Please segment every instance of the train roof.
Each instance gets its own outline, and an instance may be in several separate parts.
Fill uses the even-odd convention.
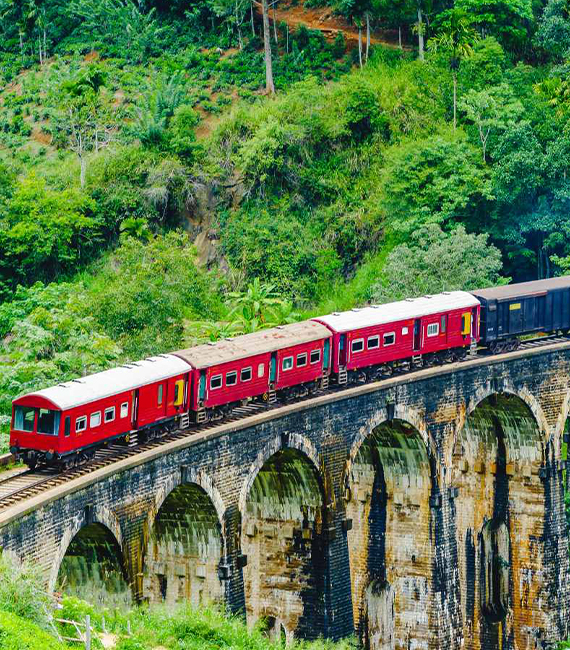
[[[260,354],[269,353],[285,348],[324,339],[331,336],[331,332],[325,326],[313,321],[305,321],[262,330],[252,333],[201,345],[172,353],[191,364],[194,369],[201,369],[228,362],[241,359]]]
[[[316,318],[317,321],[326,325],[335,332],[340,333],[368,327],[402,321],[457,309],[471,308],[479,305],[479,301],[471,294],[463,291],[448,292],[395,302],[355,309]]]
[[[570,288],[570,276],[559,277],[495,287],[471,291],[473,295],[480,297],[486,300],[495,299],[500,301],[514,298],[523,297],[527,295],[538,295],[545,294],[549,291],[559,289]]]
[[[159,355],[139,361],[130,363],[111,369],[62,383],[55,386],[31,393],[22,397],[42,397],[52,402],[54,406],[62,410],[73,408],[131,390],[181,374],[188,372],[191,368],[181,358],[171,355]],[[18,399],[13,402],[18,404]]]

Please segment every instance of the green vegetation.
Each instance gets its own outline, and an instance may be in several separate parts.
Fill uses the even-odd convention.
[[[561,0],[491,4],[475,0],[455,0],[454,6],[429,1],[337,0],[330,7],[360,30],[360,46],[350,51],[341,32],[331,41],[318,31],[274,21],[267,2],[267,31],[249,1],[209,0],[103,0],[0,0],[0,428],[7,429],[11,399],[18,394],[129,359],[376,300],[390,300],[416,293],[549,276],[570,269],[569,90],[570,16]],[[375,45],[368,35],[377,27],[398,28],[407,50]],[[271,72],[276,97],[263,95]]]

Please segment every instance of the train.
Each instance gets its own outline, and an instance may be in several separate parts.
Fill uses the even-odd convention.
[[[9,451],[33,470],[38,464],[68,469],[90,460],[97,450],[113,442],[133,446],[180,429],[226,418],[235,408],[254,402],[271,404],[299,399],[331,387],[376,381],[400,371],[459,361],[483,348],[492,353],[515,351],[523,336],[570,332],[570,276],[469,291],[452,291],[331,314],[158,355],[23,395],[13,401]]]

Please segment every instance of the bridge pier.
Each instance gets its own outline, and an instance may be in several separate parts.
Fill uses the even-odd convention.
[[[117,462],[0,513],[0,544],[5,552],[40,566],[51,589],[55,586],[60,568],[86,539],[105,539],[103,548],[114,548],[136,598],[154,601],[186,600],[194,604],[225,601],[231,610],[244,612],[251,623],[265,617],[273,635],[340,638],[356,631],[371,650],[446,649],[459,650],[537,650],[569,636],[570,571],[564,498],[562,440],[570,403],[570,343],[434,368],[318,397],[205,430]]]

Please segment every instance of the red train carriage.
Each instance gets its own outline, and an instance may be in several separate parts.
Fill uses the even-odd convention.
[[[333,349],[332,370],[336,375],[339,383],[345,383],[349,380],[370,379],[392,371],[395,365],[405,360],[413,360],[428,363],[458,358],[478,340],[479,315],[480,303],[473,295],[461,291],[456,291],[332,314],[312,319],[327,326],[333,333]]]
[[[253,399],[273,400],[278,393],[289,397],[300,396],[327,383],[330,370],[330,352],[331,332],[324,326],[316,322],[306,321],[264,330],[235,338],[210,343],[173,353],[187,362],[196,370],[193,377],[190,404],[190,409],[196,413],[196,421],[201,422],[214,418],[222,417],[234,407]]]
[[[151,436],[157,431],[174,425],[176,417],[186,409],[187,389],[191,368],[181,358],[171,355],[160,355],[65,383],[18,398],[14,401],[10,442],[11,453],[22,457],[29,466],[34,467],[38,461],[57,462],[69,466],[90,457],[105,441],[124,438],[132,432],[143,429]]]

